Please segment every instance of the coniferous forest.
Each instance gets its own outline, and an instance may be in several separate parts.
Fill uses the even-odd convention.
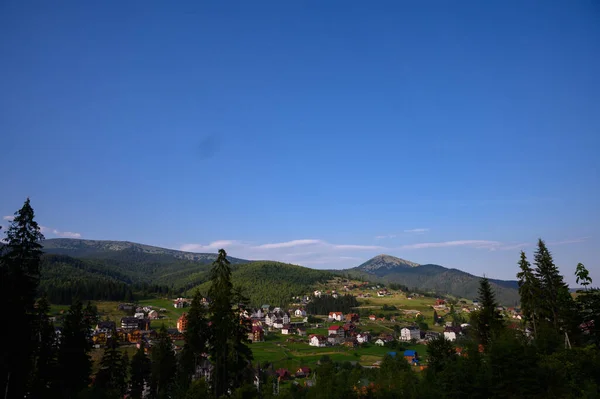
[[[165,326],[158,331],[152,350],[148,354],[143,342],[131,358],[119,348],[117,332],[113,330],[97,369],[92,373],[90,330],[99,320],[95,307],[78,299],[83,290],[96,290],[98,299],[111,298],[102,285],[84,281],[68,295],[53,293],[60,282],[41,288],[40,276],[63,262],[60,258],[44,258],[40,241],[44,239],[28,198],[6,231],[0,259],[1,296],[5,315],[4,339],[0,355],[0,392],[7,398],[158,398],[267,398],[274,397],[307,398],[598,398],[600,389],[600,292],[583,264],[573,267],[578,283],[585,287],[572,296],[544,241],[540,240],[532,260],[523,251],[515,263],[524,320],[507,322],[499,314],[496,296],[488,280],[482,278],[478,294],[480,309],[470,314],[471,331],[455,343],[441,336],[428,342],[426,364],[418,372],[401,356],[387,355],[378,368],[365,368],[357,364],[339,363],[323,356],[311,385],[292,385],[290,390],[276,395],[268,365],[256,363],[246,337],[252,326],[239,314],[249,301],[232,279],[232,268],[223,249],[208,271],[209,307],[204,307],[201,293],[195,292],[188,314],[183,350],[176,354]],[[59,335],[49,317],[49,298],[71,304]],[[313,302],[317,312],[329,311],[331,298]],[[341,297],[337,306],[344,303],[351,300]],[[120,289],[118,284],[107,291]],[[107,284],[115,276],[107,276]]]

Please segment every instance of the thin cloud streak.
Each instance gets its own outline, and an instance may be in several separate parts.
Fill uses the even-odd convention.
[[[457,240],[455,241],[435,242],[431,242],[412,244],[404,245],[399,248],[402,249],[417,249],[436,248],[453,247],[462,246],[478,248],[496,248],[502,245],[499,241],[475,240]]]
[[[414,228],[416,229],[412,229],[404,230],[405,233],[422,234],[430,231],[430,229],[428,228]]]
[[[3,220],[9,221],[13,221],[14,220],[14,216],[3,216]]]

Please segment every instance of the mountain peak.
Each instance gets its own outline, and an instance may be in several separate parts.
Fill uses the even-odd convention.
[[[413,262],[389,255],[385,254],[380,254],[367,261],[359,266],[357,268],[366,271],[373,271],[381,269],[404,268],[410,268],[419,266],[419,264]]]

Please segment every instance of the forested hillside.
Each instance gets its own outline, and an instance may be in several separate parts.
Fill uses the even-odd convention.
[[[414,267],[401,267],[383,268],[363,270],[359,267],[334,272],[338,274],[387,284],[394,283],[402,284],[410,289],[433,292],[440,294],[449,294],[457,297],[474,298],[478,295],[478,289],[481,277],[475,276],[457,269],[450,269],[439,265],[427,264]],[[517,281],[490,280],[490,282],[496,293],[499,302],[505,305],[514,306],[519,300]]]
[[[319,282],[324,282],[331,278],[332,274],[324,271],[307,268],[300,266],[275,262],[254,262],[244,265],[237,265],[232,268],[232,281],[234,285],[241,288],[245,296],[247,296],[253,306],[260,306],[266,304],[282,306],[287,304],[291,301],[292,297],[306,294],[312,290],[314,285]],[[208,289],[208,282],[199,286],[201,292],[206,293]]]

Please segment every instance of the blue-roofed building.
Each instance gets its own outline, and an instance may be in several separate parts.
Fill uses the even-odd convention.
[[[391,351],[393,352],[388,352],[387,355],[389,355],[391,357],[395,358],[397,354],[395,351]]]
[[[414,350],[405,350],[404,353],[404,357],[409,363],[413,364],[417,364],[418,362],[418,353]]]

